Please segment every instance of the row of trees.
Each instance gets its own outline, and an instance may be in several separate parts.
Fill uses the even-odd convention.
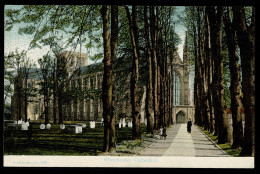
[[[192,54],[194,59],[195,69],[194,97],[195,101],[195,123],[212,133],[218,136],[218,143],[232,142],[232,148],[242,148],[241,155],[254,156],[254,142],[255,138],[254,129],[255,112],[254,114],[255,102],[255,98],[254,94],[255,90],[255,68],[254,64],[255,58],[255,8],[235,7],[186,7],[187,14],[186,23],[192,43]],[[233,132],[230,131],[227,115],[227,106],[229,97],[227,97],[228,92],[230,93],[232,118]],[[245,132],[243,137],[241,109],[243,106],[245,113]],[[242,70],[242,81],[240,76]],[[233,136],[233,141],[231,138],[231,133]],[[228,88],[230,82],[230,87]]]
[[[122,49],[121,43],[118,43],[118,8],[124,8],[125,13],[121,11],[119,17],[122,18],[126,17],[128,22],[128,33],[123,28],[123,33],[128,37],[127,41],[131,43],[122,43],[129,47],[123,49],[124,51],[128,49],[129,53],[128,55],[132,57],[130,88],[131,94],[131,101],[133,124],[133,129],[132,136],[134,140],[141,140],[140,107],[140,83],[140,62],[145,62],[147,71],[148,72],[144,73],[146,84],[146,101],[145,108],[147,120],[147,134],[153,134],[153,130],[158,130],[160,126],[168,126],[174,122],[171,120],[172,106],[171,104],[173,96],[172,89],[172,76],[173,68],[169,62],[172,62],[173,57],[173,53],[175,50],[176,41],[174,31],[172,16],[174,11],[174,7],[155,7],[151,6],[147,7],[127,6],[120,7],[116,6],[111,6],[111,24],[109,22],[109,6],[103,5],[101,10],[103,23],[104,66],[103,84],[102,89],[104,110],[103,115],[105,123],[105,138],[104,151],[112,151],[115,147],[115,123],[113,111],[113,95],[114,73],[114,68],[116,56],[116,52],[117,44],[119,44],[119,50]],[[109,26],[111,25],[111,33],[109,38]],[[171,71],[168,71],[168,67],[170,67]],[[155,118],[151,118],[153,114]],[[125,26],[123,22],[121,25]]]
[[[54,60],[47,55],[39,60],[40,69],[38,73],[41,77],[40,85],[44,99],[44,107],[45,123],[49,122],[49,112],[50,100],[52,100],[53,106],[53,119],[56,124],[56,112],[58,107],[59,124],[63,122],[62,108],[66,102],[66,96],[72,98],[72,95],[66,95],[68,90],[69,83],[73,76],[68,76],[66,69],[69,60],[63,59],[59,59],[60,43],[65,43],[65,48],[72,47],[83,44],[88,48],[96,46],[98,49],[103,43],[104,53],[104,57],[103,61],[104,67],[102,91],[104,126],[104,151],[112,151],[115,147],[115,119],[113,105],[114,101],[115,71],[116,60],[123,59],[132,59],[131,64],[125,65],[131,67],[131,78],[130,83],[133,126],[133,140],[141,140],[140,109],[140,91],[145,83],[147,91],[146,106],[146,111],[148,120],[147,133],[152,135],[154,130],[158,130],[160,126],[167,126],[172,123],[171,116],[172,110],[171,103],[173,96],[172,90],[173,86],[172,80],[173,68],[169,62],[172,62],[175,46],[179,40],[174,31],[173,17],[175,7],[155,7],[151,6],[147,7],[127,6],[61,6],[50,5],[46,6],[25,6],[18,10],[7,10],[5,15],[9,17],[6,23],[6,30],[10,30],[16,23],[24,22],[28,24],[26,27],[20,28],[19,33],[28,34],[33,34],[34,38],[31,42],[31,48],[39,47],[48,45],[54,53]],[[80,72],[75,71],[74,75],[80,75]],[[103,41],[99,40],[102,33]],[[99,58],[99,52],[94,58]],[[67,41],[63,34],[67,36]],[[167,71],[169,66],[171,71]],[[64,60],[67,62],[60,62]]]

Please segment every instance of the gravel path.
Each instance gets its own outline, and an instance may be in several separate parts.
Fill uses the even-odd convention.
[[[194,125],[192,127],[192,132],[188,133],[186,128],[186,124],[176,124],[171,127],[171,128],[167,130],[167,135],[168,135],[166,140],[162,140],[158,139],[152,144],[137,154],[140,156],[185,156],[212,157],[227,157],[230,156],[226,154],[223,150],[219,149],[217,145],[213,142],[203,133]]]

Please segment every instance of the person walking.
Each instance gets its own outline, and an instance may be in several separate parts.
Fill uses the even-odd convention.
[[[190,117],[187,123],[187,132],[191,133],[191,129],[192,123]]]
[[[163,137],[165,141],[167,135],[166,132],[166,127],[163,127]]]
[[[160,130],[160,139],[162,139],[163,135],[163,127],[161,125]]]

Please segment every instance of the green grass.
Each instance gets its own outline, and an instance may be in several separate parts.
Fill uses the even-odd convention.
[[[98,155],[101,153],[103,145],[103,137],[104,131],[100,124],[96,124],[96,129],[90,129],[87,123],[87,128],[83,128],[83,133],[77,134],[69,132],[66,130],[60,130],[59,125],[52,125],[51,130],[40,130],[39,127],[40,123],[33,123],[32,128],[33,132],[31,142],[28,141],[27,136],[27,131],[15,130],[8,130],[4,129],[4,154],[7,155]],[[116,140],[117,144],[122,142],[124,140],[131,140],[132,136],[132,128],[125,127],[120,129],[116,127]],[[147,133],[146,132],[146,128],[143,124],[141,128],[143,134]],[[139,145],[134,143],[130,145],[129,144],[129,148]],[[73,124],[73,122],[70,123]]]
[[[229,143],[221,144],[218,143],[218,136],[215,136],[211,134],[206,130],[205,130],[201,127],[199,127],[201,131],[202,131],[210,138],[222,149],[229,155],[234,157],[238,157],[241,155],[239,155],[241,151],[240,149],[232,149],[232,147]]]

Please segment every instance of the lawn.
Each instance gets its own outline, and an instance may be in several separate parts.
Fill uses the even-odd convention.
[[[89,124],[87,124],[87,128],[83,128],[83,133],[76,134],[74,133],[68,132],[68,130],[60,130],[59,125],[57,124],[52,126],[50,130],[39,130],[40,123],[33,123],[32,128],[33,132],[31,141],[29,142],[27,138],[27,131],[15,130],[8,130],[4,129],[4,154],[7,155],[97,155],[101,153],[103,144],[103,134],[104,130],[101,124],[96,123],[96,128],[94,129],[89,128]],[[124,127],[126,128],[120,128],[116,127],[116,142],[119,143],[125,140],[130,140],[132,135],[132,128]],[[142,125],[141,129],[143,134],[147,133],[146,132],[146,126]]]

